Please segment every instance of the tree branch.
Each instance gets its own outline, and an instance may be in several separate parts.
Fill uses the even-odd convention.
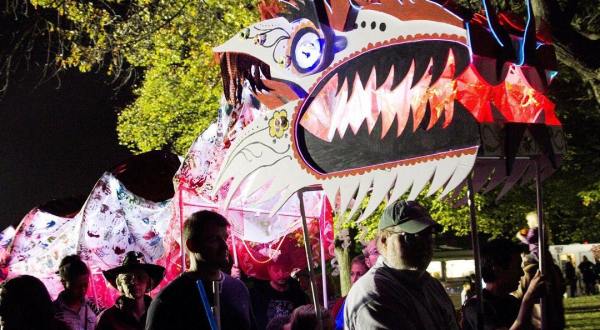
[[[570,23],[573,18],[577,1],[572,0],[568,3],[565,11],[563,12],[556,0],[531,0],[533,11],[536,17],[538,31],[551,33],[556,51],[557,59],[562,63],[572,68],[581,76],[582,80],[589,84],[597,102],[600,104],[600,58],[596,55],[600,53],[600,40],[594,40],[576,31]]]

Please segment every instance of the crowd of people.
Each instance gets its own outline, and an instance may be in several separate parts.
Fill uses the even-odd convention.
[[[347,296],[332,300],[331,306],[313,306],[305,290],[307,275],[299,271],[293,279],[284,254],[268,265],[269,281],[254,281],[248,285],[241,279],[240,269],[234,268],[229,274],[223,271],[228,265],[228,220],[213,211],[201,211],[193,214],[184,223],[183,240],[190,261],[187,270],[167,285],[152,299],[149,294],[163,279],[165,272],[163,267],[145,262],[143,254],[132,251],[127,253],[121,266],[104,271],[105,279],[121,294],[112,306],[101,312],[86,296],[91,271],[77,255],[66,256],[62,261],[58,271],[64,289],[53,302],[43,283],[35,277],[24,275],[10,279],[0,286],[0,328],[5,329],[93,330],[124,329],[271,329],[350,329],[540,329],[541,313],[539,298],[544,296],[548,303],[546,329],[564,329],[562,298],[565,288],[560,269],[553,264],[548,252],[532,247],[526,252],[516,243],[505,239],[496,239],[483,244],[481,249],[482,275],[485,282],[481,297],[472,293],[458,314],[443,285],[426,271],[432,259],[434,235],[440,227],[429,215],[428,211],[416,202],[398,201],[387,207],[379,221],[377,238],[366,245],[361,256],[352,259],[350,276],[352,285]],[[548,260],[549,269],[543,277],[536,267],[540,255]]]
[[[600,258],[595,258],[594,262],[592,262],[585,256],[582,257],[582,261],[577,266],[576,270],[573,259],[569,256],[563,267],[564,275],[569,288],[569,296],[574,297],[578,295],[578,287],[581,287],[581,293],[587,295],[599,294],[598,286],[600,283]]]

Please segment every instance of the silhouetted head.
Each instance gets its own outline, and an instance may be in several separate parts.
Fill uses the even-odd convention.
[[[193,214],[185,221],[183,230],[184,232],[184,239],[186,246],[191,258],[215,268],[225,268],[228,264],[228,248],[227,243],[229,222],[221,215],[212,211],[203,210]]]
[[[81,259],[78,255],[68,255],[62,259],[59,268],[59,273],[61,281],[65,290],[64,291],[66,295],[73,299],[82,300],[85,298],[89,283],[90,271],[86,264]]]
[[[481,262],[482,278],[486,284],[492,284],[501,290],[502,292],[509,293],[517,289],[520,279],[523,274],[521,263],[521,253],[523,249],[518,244],[506,239],[495,239],[486,243],[481,246]]]
[[[0,329],[11,330],[16,329],[20,330],[27,329],[48,329],[53,322],[54,318],[54,312],[51,298],[44,284],[38,279],[29,275],[21,275],[5,282],[0,285]]]

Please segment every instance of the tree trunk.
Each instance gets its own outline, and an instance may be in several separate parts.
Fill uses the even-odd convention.
[[[340,273],[340,284],[341,296],[346,296],[350,289],[351,284],[350,279],[350,266],[349,251],[349,247],[345,248],[340,246],[336,246],[335,251],[335,255],[337,260]]]

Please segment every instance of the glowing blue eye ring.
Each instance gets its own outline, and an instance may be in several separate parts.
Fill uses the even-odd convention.
[[[292,41],[290,54],[293,66],[300,74],[310,73],[317,69],[322,61],[323,57],[323,40],[318,31],[312,28],[305,28],[298,31],[295,35]]]

